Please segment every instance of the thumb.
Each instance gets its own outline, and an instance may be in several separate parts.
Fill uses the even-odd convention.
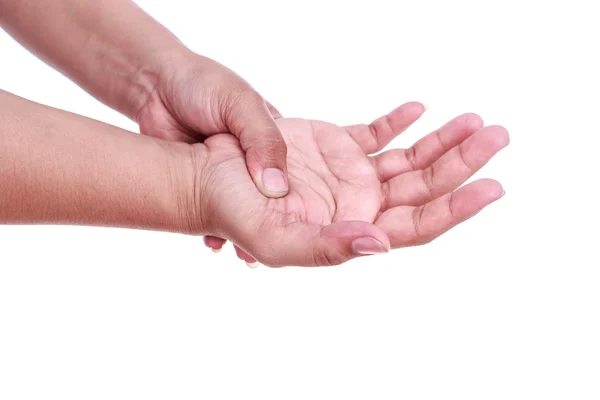
[[[389,238],[381,229],[374,225],[363,221],[341,221],[326,226],[298,224],[296,229],[289,225],[285,228],[285,232],[272,231],[261,238],[261,242],[266,244],[266,256],[262,257],[257,254],[259,261],[266,265],[273,266],[283,266],[287,265],[302,266],[329,266],[341,264],[359,256],[388,253],[390,246]]]
[[[246,162],[248,170],[255,184],[260,192],[267,197],[276,198],[285,196],[288,192],[287,161],[287,146],[263,98],[257,93],[249,90],[245,95],[238,98],[238,103],[232,109],[231,117],[227,124],[231,132],[240,140],[240,144],[246,155]]]

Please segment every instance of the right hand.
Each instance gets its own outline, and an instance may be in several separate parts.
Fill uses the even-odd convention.
[[[234,72],[215,61],[186,50],[170,54],[169,62],[163,63],[152,90],[135,116],[140,125],[140,130],[142,134],[163,139],[192,143],[200,142],[213,135],[223,133],[230,133],[236,137],[244,151],[247,169],[257,187],[265,197],[276,198],[285,196],[288,191],[286,156],[286,144],[273,117],[280,117],[279,113],[247,82]]]
[[[277,123],[287,144],[290,187],[288,197],[277,199],[266,199],[256,188],[246,169],[243,150],[235,136],[224,134],[214,135],[201,144],[194,145],[195,168],[194,191],[188,194],[193,204],[194,212],[187,216],[189,233],[201,233],[230,240],[247,256],[269,266],[319,266],[340,264],[355,257],[386,252],[390,249],[427,243],[501,197],[504,192],[500,184],[492,180],[478,180],[454,191],[510,141],[504,128],[496,126],[485,127],[478,116],[471,114],[460,116],[418,142],[408,150],[393,149],[374,156],[368,155],[379,151],[420,116],[425,109],[418,103],[409,103],[371,124],[344,128],[324,122],[299,119],[278,119]]]

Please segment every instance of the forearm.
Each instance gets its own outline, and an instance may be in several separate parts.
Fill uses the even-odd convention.
[[[17,224],[68,224],[125,227],[156,230],[183,231],[182,217],[187,206],[180,189],[192,180],[184,158],[190,153],[186,144],[165,142],[128,132],[103,123],[34,103],[0,91],[0,223]]]
[[[0,25],[17,40],[45,61],[65,74],[101,101],[134,119],[153,89],[164,64],[171,62],[179,54],[187,51],[177,38],[130,0],[0,0]]]

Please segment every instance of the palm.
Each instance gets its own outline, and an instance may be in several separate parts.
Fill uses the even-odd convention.
[[[461,116],[407,150],[393,149],[372,157],[367,154],[377,152],[421,115],[422,109],[418,103],[409,103],[370,125],[360,125],[344,128],[326,122],[284,118],[276,120],[288,147],[289,194],[283,199],[265,199],[255,187],[246,170],[244,154],[236,140],[229,135],[216,135],[206,141],[214,180],[219,182],[212,197],[219,200],[219,204],[211,204],[210,210],[219,210],[216,220],[220,222],[213,230],[217,235],[231,240],[254,256],[262,251],[255,246],[257,232],[269,243],[269,234],[282,246],[281,250],[289,252],[281,242],[281,237],[298,238],[289,243],[297,247],[306,230],[348,221],[363,221],[365,225],[341,225],[348,229],[373,229],[385,232],[393,248],[427,242],[460,221],[461,216],[451,216],[453,212],[470,214],[479,210],[500,195],[501,189],[494,181],[479,181],[474,187],[462,189],[467,196],[453,206],[459,210],[451,210],[449,198],[442,202],[439,198],[453,191],[507,143],[507,135],[503,129],[496,127],[481,129],[481,119],[472,115]],[[336,264],[328,255],[324,260],[310,259],[294,264]],[[439,221],[442,208],[448,209],[453,221]],[[277,265],[289,262],[272,259],[266,263]],[[252,261],[248,254],[238,250],[239,257]],[[248,222],[243,224],[231,224],[227,221]],[[278,254],[275,249],[269,247],[269,253]],[[439,220],[432,225],[431,218]]]
[[[277,121],[288,146],[288,163],[290,183],[290,194],[278,202],[283,211],[297,213],[305,223],[326,225],[333,222],[351,220],[373,221],[381,206],[381,184],[374,168],[366,154],[343,128],[329,123],[299,119],[281,119]],[[355,201],[360,197],[360,202]]]

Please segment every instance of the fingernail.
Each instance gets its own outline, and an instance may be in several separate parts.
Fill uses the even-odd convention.
[[[282,171],[276,168],[266,168],[263,172],[262,178],[265,188],[269,191],[279,193],[286,192],[288,191],[288,187]]]
[[[251,263],[246,261],[246,264],[249,268],[254,269],[256,268],[261,264],[257,261],[255,261]]]
[[[218,253],[223,249],[221,248],[211,248],[211,249],[214,253]]]
[[[507,193],[506,192],[504,189],[500,197],[499,198],[499,199],[503,197],[505,197],[503,196]]]
[[[428,106],[426,104],[422,103],[421,103],[424,108],[424,111],[427,111],[428,110]]]
[[[368,237],[364,237],[356,239],[352,242],[352,247],[353,251],[357,254],[364,255],[370,255],[387,253],[388,251],[382,243],[372,238]]]

